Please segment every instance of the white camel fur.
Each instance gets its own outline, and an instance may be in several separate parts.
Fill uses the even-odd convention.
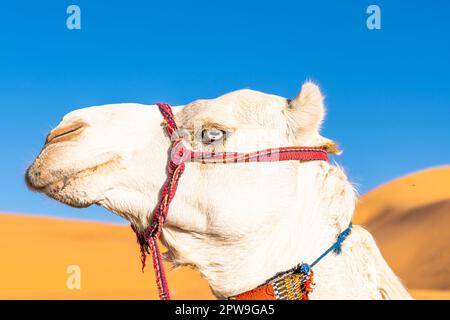
[[[215,164],[187,163],[162,233],[162,240],[168,249],[164,257],[175,266],[190,265],[197,269],[208,282],[214,294],[219,298],[226,298],[257,287],[278,272],[287,270],[301,262],[310,263],[327,249],[350,222],[355,208],[356,192],[341,168],[323,161],[304,162],[288,161],[284,162]],[[45,146],[25,175],[30,187],[59,201],[75,207],[84,207],[97,204],[127,219],[141,232],[148,224],[161,187],[166,177],[166,166],[170,141],[162,127],[163,119],[156,106],[126,103],[80,109],[66,115],[61,122],[48,136]],[[315,84],[306,82],[297,97],[292,100],[251,90],[240,90],[209,100],[199,100],[175,108],[175,116],[186,146],[196,150],[207,150],[247,152],[285,146],[324,146],[332,153],[337,153],[338,149],[334,142],[321,136],[319,132],[325,113],[322,94]],[[409,294],[384,260],[371,235],[361,227],[356,226],[343,245],[342,255],[329,255],[314,268],[315,284],[311,299],[410,299]],[[210,129],[218,129],[226,133],[223,139],[212,144],[204,144],[201,133]]]

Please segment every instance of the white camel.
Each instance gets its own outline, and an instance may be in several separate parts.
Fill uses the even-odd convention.
[[[228,298],[255,288],[279,272],[287,270],[301,262],[311,262],[319,256],[335,241],[337,236],[350,223],[355,208],[356,192],[341,168],[324,161],[285,161],[273,162],[222,164],[187,163],[162,233],[162,240],[168,249],[164,257],[175,266],[189,265],[195,267],[207,281],[217,298]],[[127,219],[139,233],[148,226],[152,211],[158,201],[159,191],[166,178],[166,166],[170,141],[162,128],[163,119],[156,106],[126,103],[86,108],[69,113],[55,129],[51,131],[40,154],[26,173],[26,179],[30,187],[59,201],[75,207],[85,207],[97,204]],[[183,144],[194,150],[226,150],[244,152],[283,146],[322,146],[332,153],[339,153],[334,142],[321,136],[319,132],[325,113],[322,94],[315,84],[307,82],[293,100],[250,90],[239,90],[210,100],[200,100],[174,108],[177,123],[183,134]],[[410,295],[384,260],[371,235],[361,227],[354,226],[352,233],[344,242],[341,255],[328,255],[315,267],[314,290],[310,295],[310,299],[410,299]]]

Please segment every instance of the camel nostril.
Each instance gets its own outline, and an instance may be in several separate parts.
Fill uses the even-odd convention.
[[[81,134],[81,133],[86,126],[84,123],[76,123],[60,128],[59,127],[55,129],[48,135],[46,140],[46,144],[57,142],[67,141],[72,139]]]

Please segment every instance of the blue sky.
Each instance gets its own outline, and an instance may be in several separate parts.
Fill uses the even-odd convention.
[[[324,127],[324,135],[339,142],[345,151],[337,160],[345,167],[351,180],[355,182],[363,193],[387,181],[412,171],[450,163],[449,131],[450,111],[450,2],[446,0],[424,1],[403,0],[291,1],[152,1],[145,0],[111,1],[0,1],[0,114],[2,121],[0,141],[3,150],[1,158],[0,211],[41,214],[116,222],[123,221],[100,208],[73,209],[28,191],[23,183],[23,172],[37,154],[48,131],[69,111],[82,107],[107,103],[134,102],[149,104],[156,101],[184,104],[198,98],[211,98],[235,89],[250,88],[293,98],[304,79],[313,79],[321,86],[327,98],[328,118]],[[66,25],[66,7],[76,3],[81,9],[81,30],[67,30]],[[381,30],[369,30],[366,26],[366,9],[372,3],[381,7]]]

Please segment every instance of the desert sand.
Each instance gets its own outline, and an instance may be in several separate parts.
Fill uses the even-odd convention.
[[[396,273],[410,290],[414,297],[420,299],[430,298],[434,299],[445,298],[450,298],[450,166],[445,166],[414,173],[388,183],[364,195],[358,202],[357,212],[354,219],[354,223],[363,225],[373,234],[383,255]]]
[[[0,215],[0,250],[2,257],[0,264],[0,299],[158,299],[150,256],[145,273],[141,272],[139,248],[130,227],[126,226],[29,216],[9,215]],[[206,282],[195,271],[185,268],[167,273],[173,299],[209,299],[213,298]],[[73,265],[80,267],[80,290],[69,290],[66,284],[69,276],[66,268]],[[169,265],[165,266],[169,271]]]
[[[2,255],[0,262],[0,299],[158,299],[150,260],[145,273],[141,272],[138,247],[134,234],[128,226],[12,214],[0,214],[0,251]],[[359,201],[354,223],[363,225],[373,233],[383,254],[395,271],[408,287],[414,297],[420,299],[450,299],[450,240],[450,167],[440,167],[413,174],[390,182],[364,195]],[[207,284],[196,271],[186,268],[168,272],[168,280],[174,299],[213,299]],[[79,266],[81,271],[81,290],[70,290],[67,286],[68,277],[67,268],[72,265]]]

